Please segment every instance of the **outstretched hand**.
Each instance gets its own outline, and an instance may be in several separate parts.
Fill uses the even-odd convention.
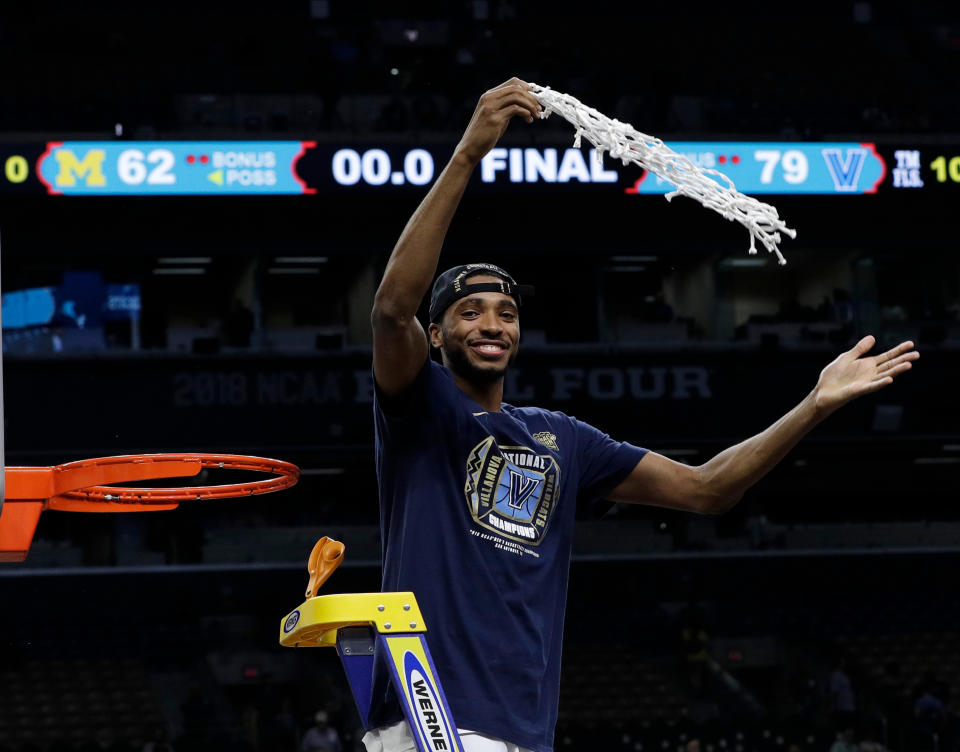
[[[915,351],[913,341],[906,341],[880,355],[866,356],[876,341],[871,334],[862,339],[850,350],[841,354],[822,370],[816,389],[816,403],[818,408],[831,411],[857,397],[880,389],[892,383],[895,377],[912,368],[912,362],[919,358],[919,352]]]
[[[471,164],[476,164],[493,148],[505,131],[512,117],[522,117],[528,124],[541,117],[541,105],[531,93],[529,85],[517,78],[512,79],[484,93],[481,97],[456,151],[468,159]]]

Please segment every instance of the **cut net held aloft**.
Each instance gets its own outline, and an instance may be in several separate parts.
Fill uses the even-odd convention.
[[[555,112],[576,127],[574,146],[579,149],[583,136],[594,146],[597,159],[602,161],[604,152],[626,164],[633,163],[676,187],[664,196],[668,201],[679,195],[689,196],[729,220],[741,223],[750,233],[750,253],[755,255],[757,239],[770,252],[776,255],[780,264],[787,263],[779,249],[781,232],[795,239],[796,231],[787,227],[774,207],[739,192],[731,179],[718,170],[699,167],[688,158],[670,149],[661,139],[639,132],[630,125],[608,117],[571,96],[531,82],[531,91],[543,108],[543,119]]]

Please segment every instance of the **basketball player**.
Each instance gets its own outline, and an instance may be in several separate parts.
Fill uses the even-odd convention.
[[[728,449],[699,467],[690,467],[612,438],[575,418],[537,408],[518,408],[502,403],[504,375],[518,350],[520,309],[530,291],[491,263],[459,266],[440,274],[432,288],[427,334],[415,315],[436,271],[444,238],[472,171],[516,117],[533,124],[542,110],[524,82],[513,79],[483,95],[453,156],[407,224],[389,260],[373,306],[376,457],[380,493],[384,591],[415,591],[424,614],[432,655],[467,752],[551,752],[557,714],[561,645],[575,506],[598,497],[715,515],[730,508],[815,425],[850,399],[888,385],[918,357],[910,341],[874,358],[866,355],[875,341],[867,336],[824,368],[813,391],[794,409],[762,433]],[[384,675],[376,675],[371,730],[364,740],[369,752],[399,752],[416,748]],[[430,345],[441,352],[442,367],[428,357]]]

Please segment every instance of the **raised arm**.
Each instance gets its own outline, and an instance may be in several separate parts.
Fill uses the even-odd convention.
[[[913,342],[905,342],[879,356],[865,356],[875,343],[873,336],[867,336],[824,368],[815,388],[800,404],[763,432],[725,450],[701,466],[690,467],[651,452],[643,458],[630,475],[609,496],[616,501],[641,503],[709,514],[722,513],[736,504],[747,490],[771,470],[810,430],[844,404],[857,397],[877,390],[892,383],[895,377],[911,368],[919,353],[913,350]]]
[[[380,388],[388,394],[399,393],[411,383],[426,359],[428,344],[422,327],[416,318],[416,312],[435,274],[443,242],[473,169],[501,137],[513,116],[523,117],[528,123],[540,117],[540,106],[525,83],[515,78],[487,92],[481,97],[473,115],[451,159],[406,225],[391,255],[376,295],[371,315],[374,343],[373,365],[375,378]]]

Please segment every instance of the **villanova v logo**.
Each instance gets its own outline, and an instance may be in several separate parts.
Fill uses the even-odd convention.
[[[535,546],[543,540],[553,515],[560,476],[560,469],[553,455],[538,453],[526,446],[499,446],[492,437],[488,437],[471,450],[466,465],[465,495],[473,520],[480,526],[497,533],[501,537]]]
[[[867,149],[859,147],[847,149],[845,159],[841,157],[841,149],[834,147],[820,149],[833,180],[837,192],[856,192],[861,171],[866,159]]]
[[[531,478],[517,471],[511,467],[509,470],[510,476],[508,506],[514,509],[521,510],[526,502],[534,493],[538,488],[541,482],[541,478]]]

